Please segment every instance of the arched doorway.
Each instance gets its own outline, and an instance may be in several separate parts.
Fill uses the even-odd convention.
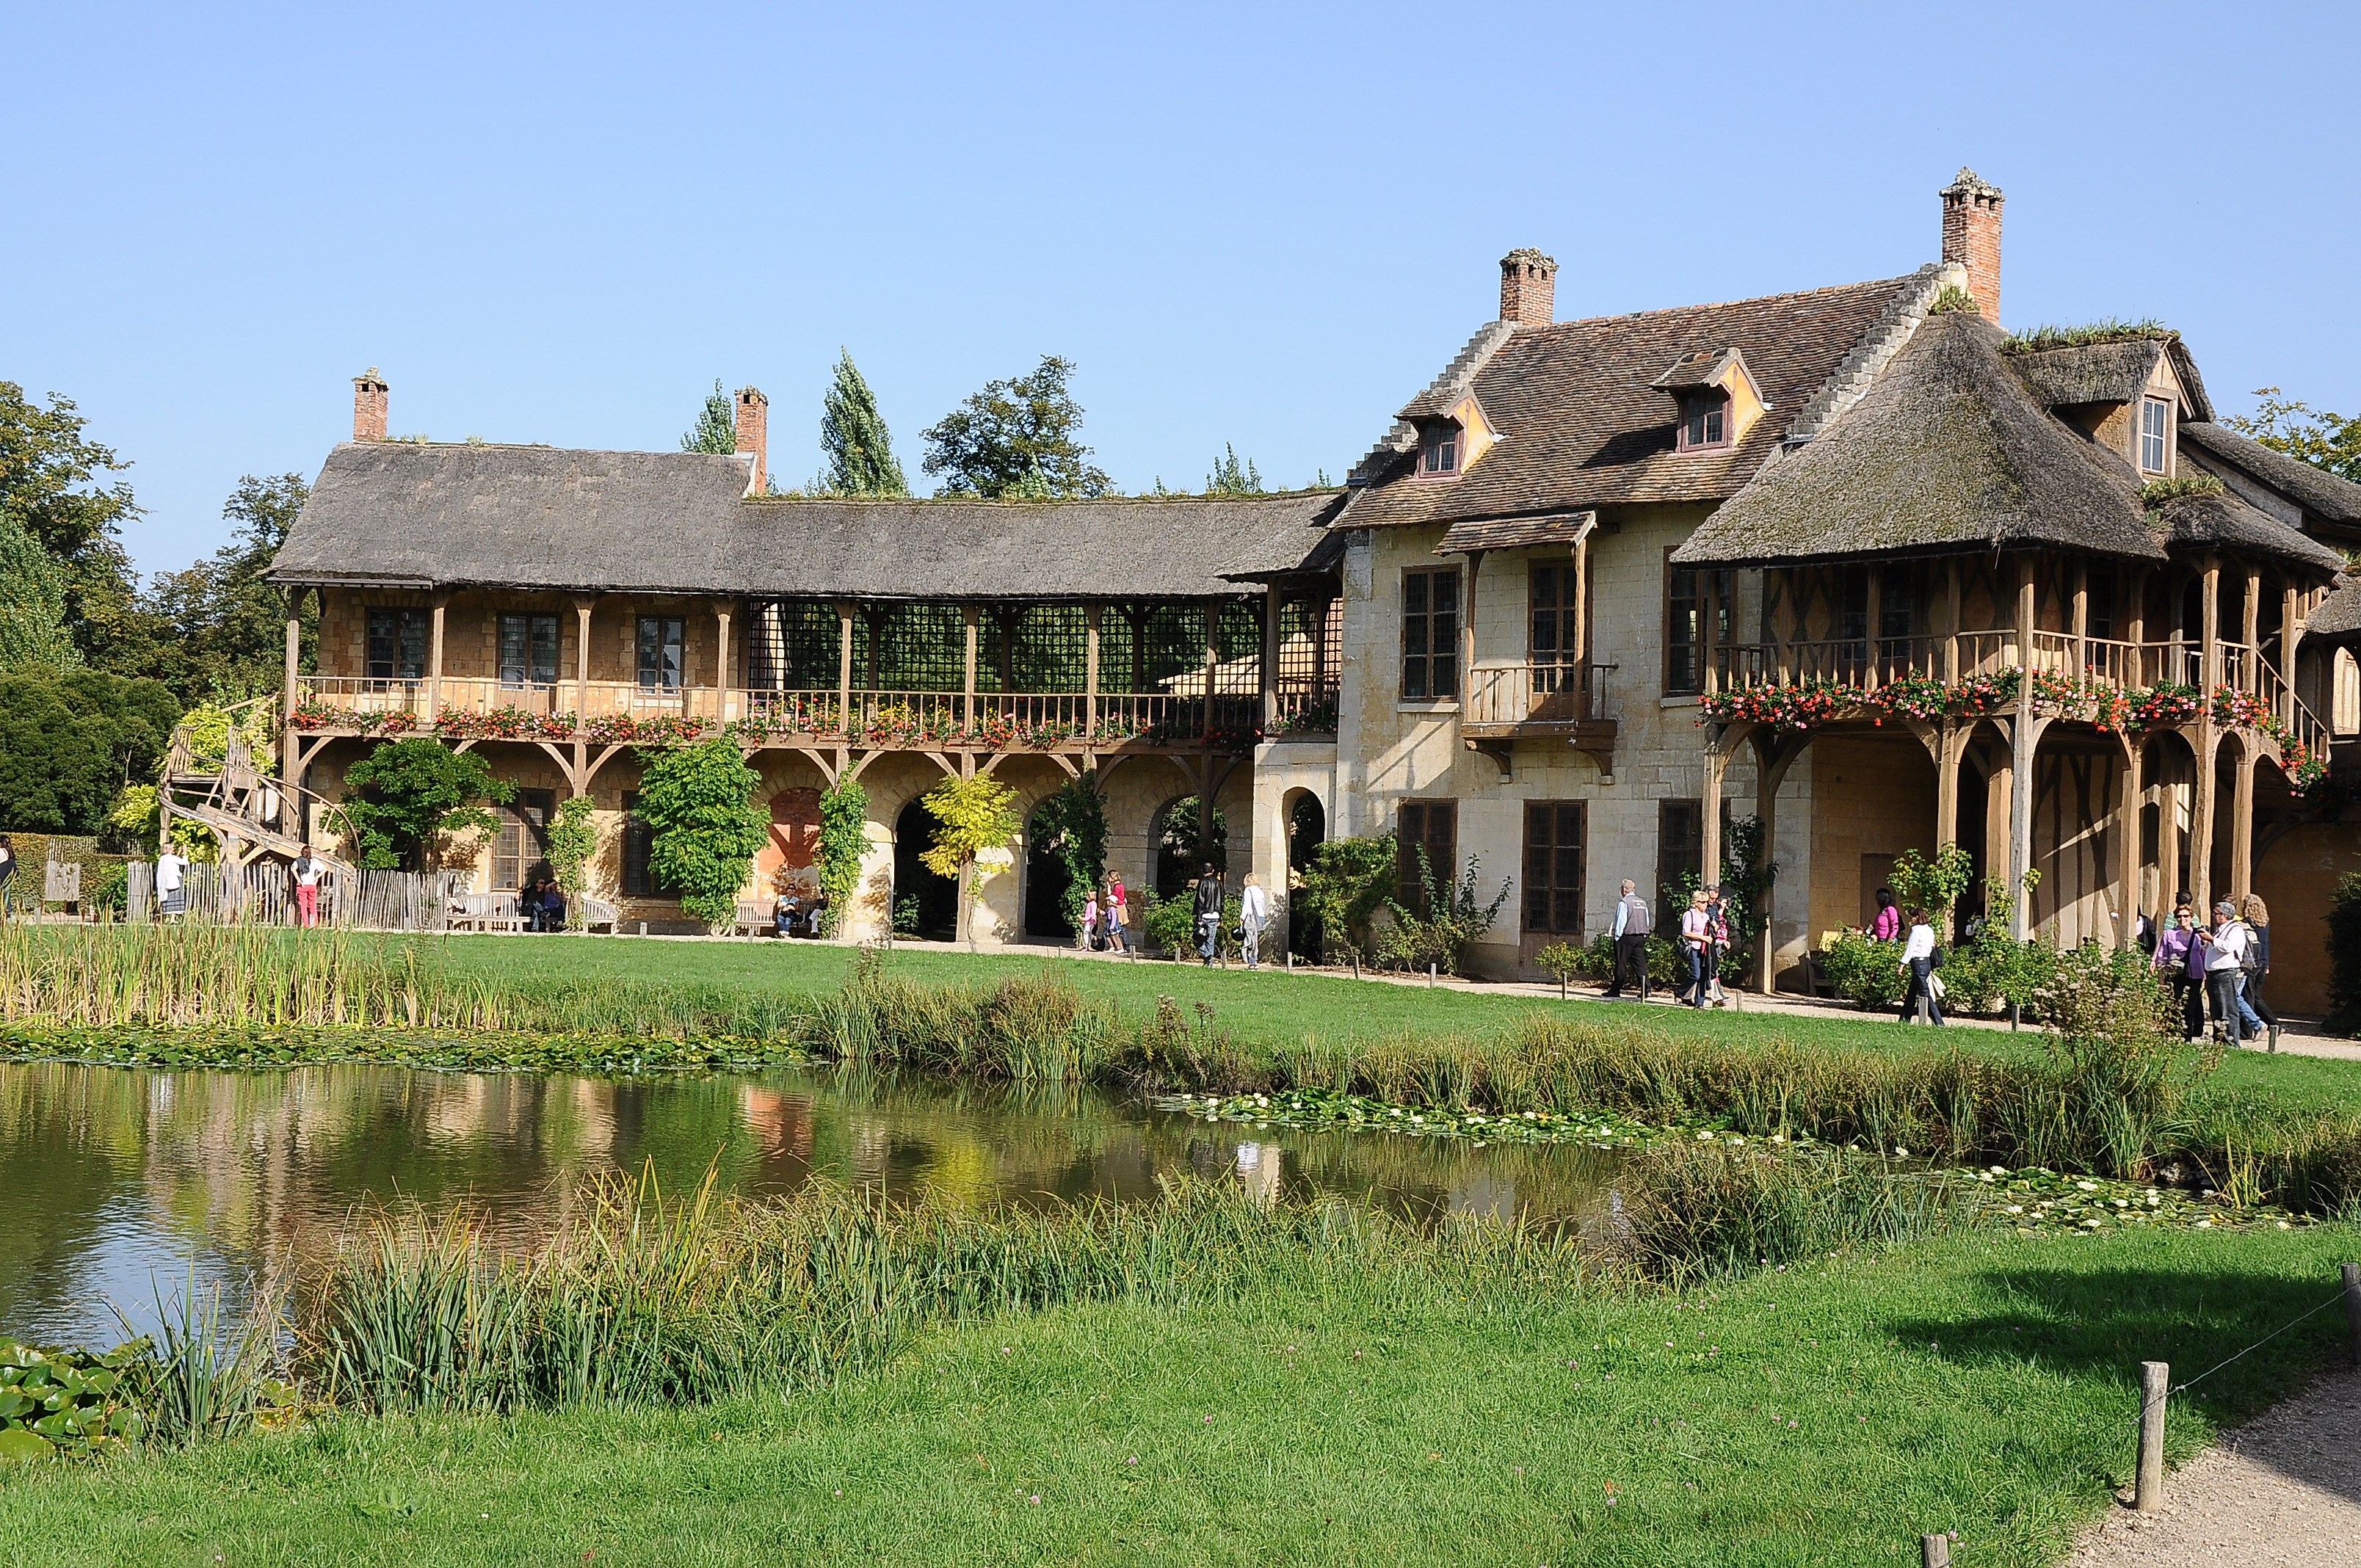
[[[1213,806],[1206,828],[1206,842],[1201,846],[1198,799],[1194,795],[1176,798],[1156,816],[1155,889],[1159,899],[1169,899],[1187,894],[1189,883],[1201,876],[1202,865],[1209,860],[1219,872],[1226,870],[1226,821],[1219,805]]]
[[[1287,850],[1290,890],[1309,867],[1325,836],[1325,813],[1320,799],[1309,790],[1298,791],[1284,807],[1288,836]],[[1319,922],[1305,910],[1301,900],[1291,896],[1288,900],[1290,927],[1289,950],[1314,962],[1321,961],[1322,938]]]
[[[912,800],[896,817],[893,922],[895,934],[950,941],[957,935],[958,887],[955,880],[939,875],[926,866],[920,857],[936,843],[938,821],[921,800]]]
[[[1075,925],[1067,909],[1067,894],[1072,884],[1072,875],[1060,850],[1060,832],[1052,823],[1057,814],[1049,801],[1044,801],[1034,812],[1026,831],[1025,930],[1031,936],[1071,941],[1075,934]]]
[[[771,825],[768,839],[756,859],[756,886],[766,895],[792,886],[814,894],[819,887],[820,792],[815,788],[791,788],[774,795],[769,804]]]

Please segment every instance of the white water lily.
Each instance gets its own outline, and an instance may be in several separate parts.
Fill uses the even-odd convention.
[[[1700,1131],[1697,1136],[1700,1141],[1710,1141],[1714,1135],[1710,1130]]]
[[[1894,1152],[1897,1157],[1908,1157],[1910,1151],[1905,1147],[1896,1146]]]
[[[2020,1204],[2008,1206],[2007,1212],[2014,1214],[2021,1214],[2025,1212],[2025,1207]]]
[[[2098,1190],[2097,1183],[2085,1180],[2078,1180],[2075,1184],[2079,1190],[2086,1191],[2094,1191]]]

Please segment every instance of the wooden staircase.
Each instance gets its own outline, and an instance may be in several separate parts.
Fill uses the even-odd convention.
[[[216,767],[197,757],[186,723],[174,729],[158,785],[159,832],[169,832],[173,817],[184,817],[211,829],[221,840],[224,861],[242,868],[267,857],[292,862],[304,846],[299,831],[287,830],[301,821],[306,804],[319,799],[310,791],[266,773],[256,762],[236,720],[241,710],[258,704],[276,704],[276,696],[264,696],[233,706],[225,755]],[[315,846],[312,855],[326,869],[345,873],[354,868]]]

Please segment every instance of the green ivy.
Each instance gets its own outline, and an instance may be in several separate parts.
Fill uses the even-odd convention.
[[[581,901],[588,889],[588,870],[598,850],[593,800],[585,795],[567,798],[557,805],[546,833],[546,857],[557,883],[566,899],[567,925],[573,929],[585,928],[588,917]]]
[[[866,790],[854,779],[847,779],[825,791],[820,797],[820,830],[818,847],[822,892],[827,901],[824,917],[826,929],[831,937],[839,930],[859,883],[862,861],[867,848],[866,826],[869,806]]]
[[[1079,930],[1084,901],[1091,891],[1103,885],[1105,875],[1106,822],[1095,769],[1081,774],[1046,800],[1034,817],[1036,832],[1049,835],[1049,845],[1070,874],[1062,903],[1067,919]]]
[[[752,801],[761,777],[747,766],[735,740],[719,738],[695,746],[639,751],[642,766],[638,808],[653,830],[648,870],[658,885],[679,890],[683,909],[718,930],[734,922],[737,898],[769,833],[768,813]]]

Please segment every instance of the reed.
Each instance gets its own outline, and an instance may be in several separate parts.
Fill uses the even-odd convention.
[[[1716,1146],[1674,1145],[1645,1152],[1637,1160],[1617,1228],[1631,1266],[1646,1278],[1676,1286],[1861,1246],[1890,1248],[1940,1234],[1971,1219],[1976,1204],[1971,1187],[1944,1175],[1895,1170],[1880,1162],[1848,1160],[1829,1155],[1773,1157],[1763,1150]]]

